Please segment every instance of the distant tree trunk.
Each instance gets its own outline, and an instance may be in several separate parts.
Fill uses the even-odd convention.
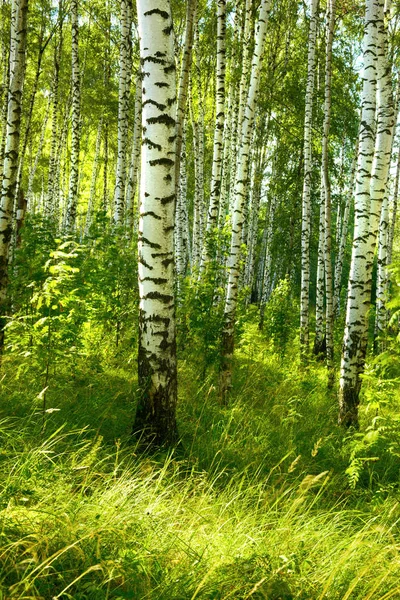
[[[119,66],[120,66],[119,81],[118,120],[118,147],[116,179],[114,198],[114,221],[117,226],[122,226],[124,217],[124,205],[126,184],[127,154],[126,150],[128,133],[128,116],[131,76],[131,39],[132,11],[131,0],[121,0],[121,32]]]
[[[229,76],[229,88],[227,106],[227,112],[224,125],[223,144],[221,191],[219,205],[218,227],[221,229],[225,225],[226,215],[229,203],[230,185],[233,174],[235,162],[232,162],[232,158],[237,158],[234,149],[236,146],[236,125],[238,94],[235,76],[237,68],[239,49],[240,25],[240,12],[239,8],[240,0],[237,0],[233,28],[233,38],[237,43],[233,44],[233,48],[230,54],[227,69]]]
[[[142,121],[142,77],[140,72],[138,72],[137,77],[135,99],[135,109],[133,135],[132,149],[129,174],[126,197],[126,222],[128,234],[131,238],[133,231],[135,221],[137,226],[137,220],[134,216],[134,203],[136,192],[140,162],[141,135]]]
[[[56,156],[59,131],[59,87],[60,67],[63,42],[63,21],[64,17],[63,10],[63,0],[60,0],[58,10],[58,23],[59,35],[54,55],[54,69],[52,93],[52,117],[51,132],[50,153],[48,175],[47,192],[45,204],[45,213],[48,217],[52,215],[55,201],[54,191],[56,172],[57,154]]]
[[[272,291],[272,255],[271,251],[272,243],[274,220],[277,201],[276,197],[274,194],[270,200],[269,205],[268,222],[267,220],[265,231],[266,231],[264,255],[262,275],[262,282],[260,300],[260,312],[259,329],[262,330],[264,325],[264,320],[265,308]]]
[[[388,286],[388,271],[387,271],[389,220],[389,208],[388,197],[384,197],[379,228],[378,249],[377,272],[376,308],[374,339],[374,348],[376,352],[385,350],[384,334],[387,324],[387,313],[386,306]]]
[[[332,266],[331,235],[331,190],[329,172],[329,139],[331,115],[331,90],[332,68],[332,50],[334,31],[335,7],[335,0],[329,0],[329,4],[327,20],[326,47],[325,86],[324,115],[322,147],[322,165],[321,169],[322,173],[323,187],[325,198],[324,206],[325,210],[324,219],[324,259],[325,281],[326,311],[326,327],[325,331],[326,343],[326,357],[328,373],[328,384],[330,388],[334,382],[334,351],[333,328],[333,289]]]
[[[324,313],[324,294],[325,272],[325,197],[323,187],[323,182],[321,179],[320,209],[319,220],[319,228],[317,266],[316,293],[315,334],[313,352],[316,356],[320,356],[324,354],[326,349],[325,340]]]
[[[186,23],[184,45],[178,91],[176,118],[177,127],[176,128],[176,175],[177,195],[179,194],[178,189],[180,182],[180,164],[182,151],[183,135],[185,124],[190,73],[192,61],[192,55],[194,35],[194,23],[197,6],[197,0],[187,0],[186,15]]]
[[[307,85],[306,91],[305,106],[304,133],[304,174],[302,200],[301,268],[300,320],[300,345],[301,355],[303,359],[308,352],[309,346],[309,310],[310,276],[310,258],[309,251],[311,227],[311,186],[312,164],[312,129],[313,101],[315,74],[315,58],[318,0],[312,0],[311,5],[311,11],[309,31],[308,48]]]
[[[333,310],[334,316],[338,316],[340,313],[340,298],[342,286],[342,275],[348,230],[350,211],[354,194],[355,177],[356,173],[357,161],[359,142],[359,137],[357,141],[352,165],[349,184],[346,192],[345,203],[343,214],[340,224],[340,231],[338,236],[337,253],[335,262],[334,277],[334,287]]]
[[[394,235],[397,217],[398,198],[399,192],[400,166],[400,149],[399,147],[397,158],[395,181],[393,194],[392,209],[392,215],[389,228],[388,241],[388,248],[387,263],[388,265],[392,264],[392,258]]]
[[[234,193],[234,208],[232,218],[232,230],[230,252],[228,260],[228,278],[224,314],[224,326],[222,338],[222,363],[220,383],[220,393],[223,398],[231,387],[232,360],[234,348],[234,337],[235,319],[238,295],[238,285],[240,274],[240,251],[241,243],[244,205],[247,195],[249,162],[250,154],[250,144],[255,117],[255,111],[260,79],[260,73],[270,7],[270,0],[262,0],[259,10],[259,15],[255,38],[255,45],[252,63],[251,75],[243,121],[240,133],[240,144],[236,171]]]
[[[4,318],[7,308],[7,278],[8,256],[12,230],[12,216],[17,180],[21,119],[22,97],[25,73],[28,0],[13,0],[11,11],[11,37],[10,66],[10,80],[8,94],[8,104],[6,138],[3,177],[2,181],[0,215],[0,352],[4,349]]]
[[[133,432],[143,432],[145,438],[156,445],[170,445],[175,443],[178,437],[176,423],[177,379],[174,291],[174,250],[175,174],[176,130],[175,111],[176,79],[171,11],[169,0],[137,0],[141,60],[143,71],[143,131],[141,169],[139,239],[139,294],[140,300],[138,369],[140,394]]]
[[[198,33],[198,29],[196,26],[195,33],[195,77],[197,85],[198,103],[198,115],[196,120],[193,104],[193,99],[191,99],[190,108],[193,134],[194,158],[195,183],[193,215],[192,244],[192,257],[193,267],[199,267],[203,240],[203,224],[204,202],[204,99],[202,94],[201,75]]]
[[[79,167],[80,139],[80,81],[79,52],[78,35],[79,31],[78,14],[78,0],[71,0],[70,11],[71,9],[72,37],[72,121],[71,154],[71,161],[67,209],[66,222],[66,228],[67,232],[71,233],[75,230],[78,195]]]
[[[216,110],[214,134],[211,185],[206,227],[200,267],[200,273],[204,272],[207,262],[212,258],[213,252],[212,234],[217,224],[221,188],[223,148],[223,138],[225,118],[225,82],[226,60],[226,0],[218,0],[217,5],[217,54],[216,77]]]
[[[339,397],[339,422],[345,426],[358,426],[358,409],[361,384],[360,376],[363,372],[367,347],[368,313],[371,297],[372,269],[382,204],[386,191],[394,118],[391,73],[386,54],[386,32],[383,13],[383,2],[379,0],[367,0],[366,5],[362,107],[358,168],[355,202],[355,229],[349,281],[345,332],[344,336]],[[378,92],[376,138],[375,144],[375,120],[376,88]]]
[[[255,160],[254,178],[252,187],[250,209],[249,225],[247,237],[247,251],[245,271],[244,285],[249,287],[249,300],[253,285],[255,261],[256,257],[257,234],[258,230],[259,212],[266,158],[266,142],[262,136],[263,141],[261,147],[257,148]],[[268,131],[268,123],[267,128]]]

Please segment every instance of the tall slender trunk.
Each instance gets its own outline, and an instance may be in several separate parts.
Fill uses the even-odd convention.
[[[271,253],[275,212],[277,204],[277,199],[275,195],[270,198],[268,220],[265,229],[266,234],[261,283],[260,306],[260,312],[259,329],[262,330],[264,325],[265,308],[272,291],[272,251]]]
[[[392,210],[392,214],[389,228],[388,245],[388,251],[387,262],[389,266],[392,262],[392,258],[394,235],[397,217],[398,198],[399,192],[400,166],[400,149],[399,147],[397,158],[396,171],[394,187],[393,193]]]
[[[379,0],[366,0],[362,112],[357,180],[355,202],[355,227],[347,305],[346,322],[343,347],[339,396],[339,422],[345,426],[358,426],[358,410],[361,381],[360,377],[364,368],[368,330],[368,314],[371,298],[372,270],[382,204],[386,192],[387,178],[390,160],[391,141],[394,123],[394,110],[392,92],[391,73],[386,54],[386,33],[383,14],[383,2]],[[376,91],[377,91],[377,111],[376,144],[374,135],[375,125]]]
[[[307,82],[305,102],[304,137],[304,174],[302,198],[302,222],[301,245],[301,283],[300,306],[300,336],[301,354],[303,358],[308,351],[309,345],[309,315],[310,271],[310,257],[309,253],[311,226],[311,186],[312,164],[312,129],[313,101],[315,74],[315,55],[317,22],[318,14],[317,10],[318,6],[318,0],[312,0],[311,5],[311,11],[309,31],[308,48]]]
[[[335,7],[335,0],[329,0],[329,6],[327,19],[325,85],[324,115],[322,149],[322,163],[321,170],[325,200],[324,205],[325,209],[324,220],[324,259],[325,281],[326,311],[326,326],[325,330],[326,340],[326,356],[328,372],[328,385],[331,387],[334,381],[334,368],[333,357],[334,351],[333,328],[333,292],[332,269],[331,234],[331,189],[329,173],[329,138],[331,115],[331,90],[332,68],[332,50],[334,31]]]
[[[385,348],[384,334],[387,323],[386,297],[388,289],[388,273],[387,269],[389,226],[389,206],[388,197],[384,196],[379,229],[378,247],[377,270],[376,305],[375,329],[374,334],[374,347],[375,351],[383,351]]]
[[[137,0],[141,60],[143,71],[143,126],[140,203],[139,240],[139,345],[138,368],[140,394],[133,431],[143,431],[143,435],[156,445],[173,444],[177,441],[176,413],[177,391],[177,375],[176,352],[174,290],[174,219],[176,191],[175,181],[176,127],[175,117],[176,79],[172,20],[169,0]]]
[[[16,189],[21,122],[22,96],[25,73],[28,0],[13,0],[11,12],[10,79],[8,94],[8,103],[6,137],[4,165],[1,194],[0,219],[0,352],[4,346],[4,318],[7,308],[7,278],[8,256],[12,230],[12,214]]]
[[[236,147],[236,125],[238,94],[236,77],[239,49],[240,25],[240,8],[241,0],[237,0],[233,28],[233,40],[231,44],[232,49],[228,59],[227,71],[228,75],[228,85],[229,89],[228,96],[226,116],[224,124],[223,145],[222,170],[221,189],[219,205],[218,226],[220,230],[225,225],[226,215],[229,203],[230,185],[233,176],[234,164],[231,159],[237,157],[233,149]]]
[[[359,137],[356,143],[355,151],[350,174],[350,180],[346,194],[344,210],[340,225],[340,233],[338,236],[337,253],[335,262],[334,279],[334,289],[333,310],[334,316],[338,316],[340,312],[340,298],[342,286],[342,275],[344,258],[347,240],[350,211],[354,194],[355,177],[356,173],[357,161],[359,142]]]
[[[123,225],[124,211],[124,205],[126,185],[127,153],[126,153],[128,130],[128,116],[131,76],[131,39],[132,11],[131,0],[121,0],[121,34],[119,64],[120,69],[119,80],[118,119],[118,147],[116,177],[114,200],[114,221],[117,226]]]
[[[214,252],[213,245],[213,231],[217,224],[221,188],[223,148],[223,137],[225,117],[225,82],[226,60],[226,0],[218,0],[217,7],[217,54],[216,77],[216,110],[214,134],[212,168],[210,196],[207,218],[206,229],[200,267],[200,274],[204,270],[207,263],[212,257]]]
[[[325,204],[324,183],[321,177],[321,189],[320,200],[318,250],[317,259],[316,294],[315,327],[315,334],[313,352],[316,356],[320,356],[324,354],[326,349],[325,342],[324,309],[324,302],[325,296],[324,292],[325,276]]]
[[[244,205],[247,197],[248,176],[250,153],[250,143],[255,117],[256,102],[259,88],[260,74],[270,8],[270,0],[262,0],[259,10],[259,14],[255,37],[255,47],[252,62],[250,82],[240,135],[240,141],[234,191],[234,208],[232,218],[232,228],[230,252],[228,259],[228,278],[224,314],[224,326],[222,338],[222,361],[220,385],[220,392],[223,397],[231,387],[232,360],[234,348],[234,335],[235,319],[238,295],[238,284],[240,275],[241,243]]]
[[[135,99],[135,108],[133,134],[132,149],[129,174],[126,197],[126,222],[128,234],[131,238],[133,231],[135,221],[137,225],[137,220],[134,215],[135,214],[134,203],[136,192],[140,162],[141,135],[142,119],[142,76],[140,72],[138,72],[137,77]]]
[[[79,32],[78,13],[78,0],[71,0],[70,8],[71,12],[72,36],[72,118],[71,145],[71,161],[67,209],[66,222],[66,229],[70,234],[74,231],[76,223],[76,216],[78,197],[79,167],[80,139],[80,79],[79,56],[79,47],[78,36]]]
[[[54,192],[56,171],[57,155],[56,157],[59,129],[59,85],[60,69],[63,41],[63,21],[64,17],[63,10],[63,0],[60,0],[58,11],[58,23],[59,35],[54,54],[54,69],[52,93],[52,113],[51,136],[48,176],[47,191],[45,206],[45,211],[47,217],[53,215],[53,207],[55,199]]]
[[[177,104],[176,119],[177,126],[176,129],[176,175],[177,195],[179,194],[178,189],[180,182],[180,164],[182,151],[183,137],[183,133],[185,125],[187,101],[191,64],[192,64],[192,55],[194,35],[194,23],[197,6],[197,0],[187,0],[186,15],[186,23],[184,45],[180,75],[179,80]]]
[[[258,226],[260,202],[261,198],[266,158],[266,146],[264,141],[259,149],[258,147],[256,154],[254,176],[251,197],[249,225],[247,239],[247,251],[245,271],[244,285],[249,287],[249,301],[250,299],[254,275],[254,270],[256,254],[256,250]],[[268,123],[267,130],[268,132]]]

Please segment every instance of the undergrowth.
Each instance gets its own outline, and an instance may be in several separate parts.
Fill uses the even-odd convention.
[[[3,367],[0,475],[2,483],[1,504],[0,597],[20,599],[153,599],[162,600],[250,598],[261,599],[384,599],[400,597],[399,525],[400,511],[397,495],[394,453],[389,458],[359,437],[350,439],[335,426],[336,408],[334,393],[326,391],[325,373],[321,365],[310,365],[304,372],[295,361],[296,347],[284,363],[250,322],[244,330],[236,357],[234,389],[227,406],[219,405],[212,372],[203,380],[184,358],[180,365],[180,399],[178,417],[183,446],[174,452],[155,455],[140,452],[129,436],[137,385],[128,359],[123,369],[120,360],[100,365],[74,358],[75,372],[59,365],[48,391],[46,412],[43,416],[39,382],[35,385],[35,364],[17,383],[13,378],[19,357],[10,354]],[[362,463],[356,483],[346,471],[360,454],[360,443],[364,453],[375,450],[379,459]],[[366,436],[373,425],[370,408],[364,413],[365,427],[359,436]]]

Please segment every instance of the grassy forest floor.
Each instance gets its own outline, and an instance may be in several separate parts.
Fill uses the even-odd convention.
[[[134,599],[171,600],[247,598],[277,600],[346,599],[381,600],[400,598],[400,539],[399,464],[400,448],[399,398],[395,379],[383,380],[371,368],[364,384],[361,430],[350,435],[336,427],[336,391],[327,391],[325,367],[315,362],[301,370],[295,340],[282,359],[250,321],[244,327],[236,355],[233,390],[227,406],[220,406],[215,389],[217,378],[212,368],[205,376],[198,353],[188,350],[180,363],[180,396],[178,422],[183,444],[179,451],[161,454],[140,453],[130,436],[136,391],[135,362],[127,356],[107,356],[94,360],[75,358],[50,373],[47,392],[43,392],[43,375],[21,358],[6,356],[2,366],[0,475],[1,485],[0,599]]]

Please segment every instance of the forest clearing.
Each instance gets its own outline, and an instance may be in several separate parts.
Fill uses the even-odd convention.
[[[400,5],[385,0],[0,0],[0,600],[196,600],[400,600],[400,273],[398,209],[400,170]]]

